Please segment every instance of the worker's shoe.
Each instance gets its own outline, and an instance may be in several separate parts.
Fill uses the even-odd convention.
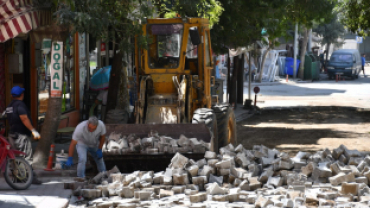
[[[78,182],[84,182],[87,180],[85,178],[77,177],[73,179],[75,180],[73,181]]]
[[[41,181],[34,175],[32,182],[32,184],[36,185],[40,185],[44,182]]]

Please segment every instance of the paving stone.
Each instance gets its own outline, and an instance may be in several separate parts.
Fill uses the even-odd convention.
[[[343,149],[338,147],[339,148],[333,149],[332,154],[333,158],[335,159],[339,159],[339,157],[343,154],[344,150]]]
[[[188,163],[189,159],[182,155],[183,154],[177,153],[176,153],[174,157],[171,160],[171,164],[169,165],[173,168],[180,168],[178,169],[184,168],[187,163]]]
[[[207,189],[207,193],[211,195],[221,195],[228,194],[228,189],[223,188],[221,187],[216,183],[212,183]]]
[[[200,191],[197,190],[187,189],[186,188],[184,192],[186,196],[187,195],[194,195],[198,193]]]
[[[345,195],[350,194],[355,195],[355,197],[358,193],[359,188],[359,184],[357,183],[342,183],[342,186],[341,193]]]
[[[229,200],[229,196],[227,195],[213,195],[212,198],[213,201],[224,202],[228,202]]]
[[[368,185],[368,181],[367,177],[357,177],[356,179],[355,177],[355,182],[358,183],[363,183]]]
[[[276,188],[282,186],[283,181],[281,177],[271,177],[273,176],[269,177],[267,183],[268,185],[272,185]]]
[[[272,170],[268,169],[269,170],[264,171],[259,178],[259,181],[262,183],[266,183],[269,177],[272,176],[274,172]]]
[[[207,198],[207,194],[205,193],[197,193],[199,194],[190,195],[189,198],[191,203],[196,203],[205,201]]]
[[[217,154],[214,152],[210,151],[206,151],[205,154],[204,158],[209,159],[216,159],[217,158]]]
[[[220,185],[224,184],[223,183],[223,177],[221,176],[218,177],[212,174],[210,174],[209,183],[216,183]]]
[[[186,186],[174,186],[173,185],[172,190],[174,193],[175,194],[181,194],[185,192]]]
[[[236,177],[237,178],[243,178],[243,175],[248,172],[244,169],[242,168],[231,167],[230,169],[230,173]]]
[[[189,183],[188,176],[186,173],[184,174],[177,174],[173,175],[173,184],[176,185],[185,185]]]
[[[174,194],[174,192],[169,190],[160,189],[159,196],[161,198],[171,196],[175,195]]]

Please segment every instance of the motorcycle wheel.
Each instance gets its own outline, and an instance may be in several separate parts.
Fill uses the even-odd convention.
[[[33,178],[33,173],[32,169],[30,165],[24,158],[20,157],[16,157],[14,160],[7,158],[6,167],[4,174],[4,177],[8,185],[12,187],[13,189],[18,190],[23,190],[29,188],[32,182]]]

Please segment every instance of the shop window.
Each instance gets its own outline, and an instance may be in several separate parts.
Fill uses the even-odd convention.
[[[62,106],[61,111],[62,113],[70,111],[74,109],[76,101],[75,100],[76,93],[75,88],[75,72],[73,48],[73,37],[71,36],[63,43],[64,47],[63,53],[64,53],[63,77],[64,77],[62,92]],[[51,50],[47,46],[52,44],[45,44],[48,40],[44,39],[42,45],[41,65],[37,68],[38,88],[38,118],[39,122],[43,122],[47,109],[48,102],[50,95],[50,76],[51,70],[50,66],[51,58]]]

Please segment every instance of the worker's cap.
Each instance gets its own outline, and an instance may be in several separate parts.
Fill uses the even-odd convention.
[[[11,90],[11,95],[15,97],[17,97],[21,95],[25,90],[25,89],[18,86],[14,86]]]

